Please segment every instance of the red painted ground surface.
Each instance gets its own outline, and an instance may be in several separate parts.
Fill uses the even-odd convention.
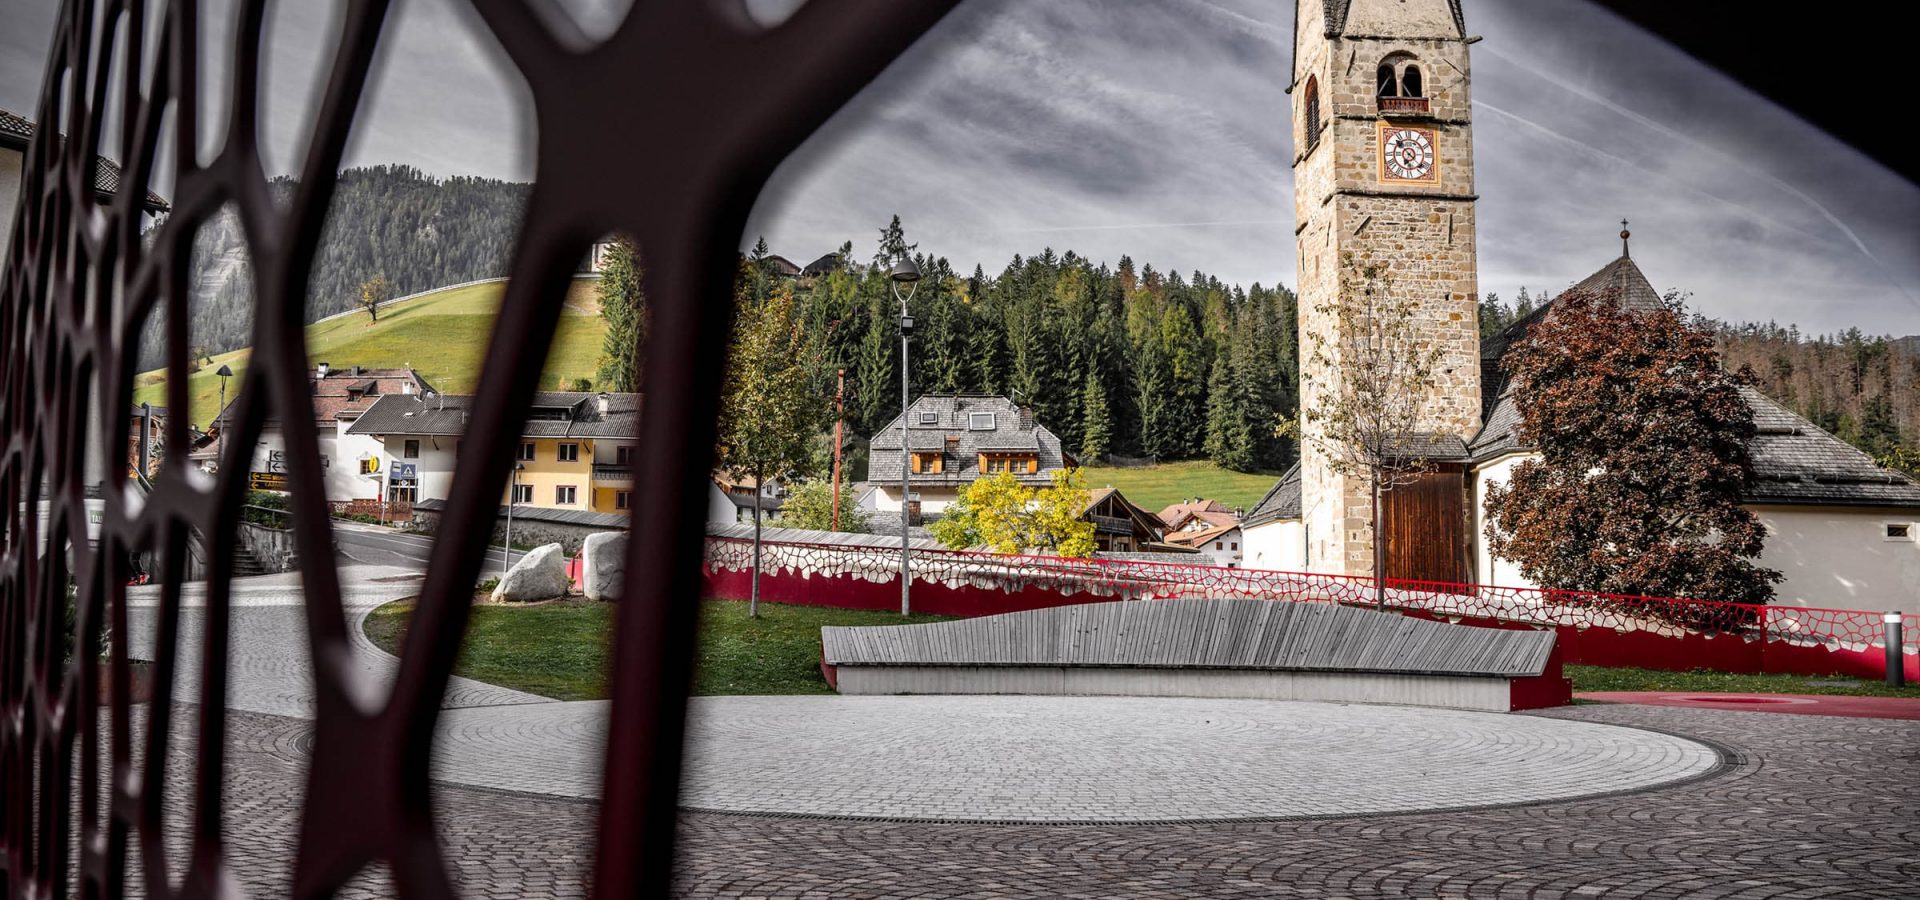
[[[1881,697],[1765,694],[1643,692],[1583,692],[1575,695],[1575,699],[1597,702],[1815,715],[1861,718],[1920,720],[1920,699]]]

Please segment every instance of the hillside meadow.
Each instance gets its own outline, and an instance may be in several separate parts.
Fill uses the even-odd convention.
[[[309,364],[325,361],[336,369],[359,365],[371,368],[415,368],[433,387],[449,393],[465,393],[474,390],[505,285],[499,282],[444,290],[382,308],[377,323],[360,312],[307,326]],[[594,378],[606,330],[598,313],[593,279],[578,279],[571,285],[541,383],[545,388],[569,387],[575,378]],[[219,403],[220,379],[214,374],[223,363],[231,367],[236,377],[229,385],[230,392],[238,392],[251,352],[250,347],[215,355],[189,376],[190,421],[203,428],[215,417]],[[135,376],[133,401],[165,406],[165,370],[152,370]]]

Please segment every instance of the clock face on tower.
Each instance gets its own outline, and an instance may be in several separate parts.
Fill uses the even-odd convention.
[[[1429,129],[1401,127],[1383,123],[1379,132],[1380,162],[1380,181],[1387,182],[1437,183],[1436,150],[1435,133]]]

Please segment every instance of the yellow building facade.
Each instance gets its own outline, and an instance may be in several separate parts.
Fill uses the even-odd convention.
[[[517,457],[519,465],[501,501],[543,508],[568,509],[598,512],[623,512],[630,508],[633,483],[628,454],[632,452],[630,443],[590,438],[522,438]]]

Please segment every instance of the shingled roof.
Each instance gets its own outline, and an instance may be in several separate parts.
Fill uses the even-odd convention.
[[[18,150],[24,153],[37,128],[33,122],[8,110],[0,109],[0,146]],[[96,156],[92,176],[94,190],[103,195],[111,196],[119,192],[122,170],[116,163],[103,156]],[[143,204],[147,211],[157,213],[170,209],[168,202],[155,192],[148,191]]]
[[[1867,454],[1848,444],[1756,390],[1742,386],[1742,393],[1753,411],[1757,433],[1748,446],[1757,478],[1744,495],[1747,502],[1760,503],[1920,507],[1920,486],[1902,474],[1877,465]]]
[[[535,395],[528,421],[523,425],[520,436],[531,438],[590,438],[637,439],[642,395],[633,393],[540,392]],[[358,418],[348,434],[441,436],[464,434],[476,398],[468,395],[384,395]],[[606,399],[606,411],[599,409],[602,396]]]
[[[1274,521],[1300,518],[1302,514],[1301,489],[1299,463],[1294,463],[1254,507],[1242,524],[1248,528]]]
[[[1870,457],[1756,390],[1742,386],[1741,393],[1753,411],[1757,432],[1748,447],[1757,478],[1742,497],[1745,502],[1760,504],[1797,504],[1920,507],[1920,485],[1900,473],[1877,466]],[[1498,381],[1483,381],[1483,389],[1492,396],[1481,431],[1469,444],[1473,458],[1482,462],[1510,453],[1530,450],[1516,435],[1521,419],[1512,387],[1501,374]],[[1629,309],[1648,310],[1664,308],[1664,301],[1632,260],[1623,255],[1570,289],[1610,293]],[[1497,374],[1499,359],[1535,324],[1551,312],[1551,301],[1482,344],[1483,374],[1491,364]]]
[[[384,369],[350,368],[329,369],[324,375],[317,369],[309,369],[308,374],[315,421],[322,428],[334,427],[341,420],[351,421],[368,411],[385,395],[424,395],[433,389],[417,371],[408,368]],[[237,398],[216,417],[215,425],[224,425],[237,407]]]
[[[1053,471],[1075,464],[1062,448],[1058,437],[1005,397],[986,394],[929,394],[918,398],[909,406],[906,439],[910,450],[945,454],[942,473],[912,473],[909,484],[932,486],[967,484],[979,477],[978,454],[985,452],[1034,453],[1038,460],[1038,473],[1013,473],[1023,483],[1050,484]],[[900,417],[895,418],[870,440],[869,480],[882,485],[899,485],[902,472]],[[974,415],[992,415],[992,428],[975,428]]]

